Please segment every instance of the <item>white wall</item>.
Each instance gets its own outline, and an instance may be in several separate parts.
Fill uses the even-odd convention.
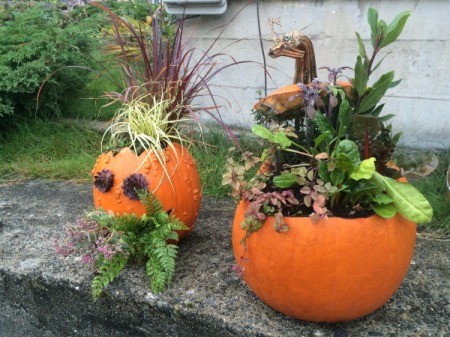
[[[261,2],[260,19],[266,55],[272,43],[268,18],[280,18],[282,25],[277,32],[281,33],[302,29],[313,41],[318,66],[354,66],[358,49],[354,31],[359,32],[369,48],[370,31],[366,15],[369,5],[377,8],[380,17],[389,23],[397,13],[409,9],[413,12],[399,40],[387,47],[385,52],[390,52],[382,66],[374,75],[379,75],[391,69],[395,70],[397,78],[403,79],[400,85],[389,91],[385,101],[384,113],[393,113],[397,116],[393,121],[395,130],[404,132],[402,143],[408,146],[450,148],[450,49],[448,41],[450,34],[450,0],[349,1],[342,0],[314,1],[310,0],[296,1],[281,1],[270,0]],[[254,121],[249,111],[258,98],[257,90],[264,90],[264,70],[259,64],[245,64],[225,71],[217,80],[214,92],[225,97],[222,115],[228,123],[251,127]],[[226,53],[238,60],[252,60],[262,64],[262,56],[258,36],[256,2],[246,7],[227,28],[214,48],[215,52],[225,48]],[[225,15],[214,17],[207,16],[189,20],[186,27],[194,33],[193,44],[199,48],[207,48],[221,30],[210,30],[225,24],[245,5],[246,1],[229,1],[229,7]],[[294,71],[294,60],[286,58],[272,59],[266,56],[269,74],[269,91],[292,82]],[[321,80],[326,81],[326,72],[322,71],[318,74]]]

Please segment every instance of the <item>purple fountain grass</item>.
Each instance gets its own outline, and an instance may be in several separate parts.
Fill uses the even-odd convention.
[[[254,61],[238,61],[221,51],[213,54],[212,50],[229,24],[249,3],[245,4],[232,18],[228,23],[218,28],[219,33],[205,51],[201,52],[196,48],[191,46],[192,35],[185,39],[183,35],[185,18],[181,18],[177,20],[175,33],[173,38],[165,37],[162,32],[162,27],[167,23],[160,9],[152,15],[151,34],[145,31],[140,23],[137,27],[124,18],[119,16],[106,6],[98,2],[93,2],[92,5],[105,11],[111,20],[115,41],[119,47],[122,66],[122,78],[123,82],[121,86],[125,88],[122,93],[116,92],[107,93],[107,97],[114,102],[127,102],[136,99],[136,95],[150,97],[154,96],[174,100],[167,110],[168,118],[176,128],[176,122],[182,118],[188,116],[198,121],[202,113],[206,113],[221,125],[227,133],[237,142],[231,131],[223,121],[220,111],[211,87],[212,80],[225,69],[245,63],[250,63]],[[211,106],[204,105],[194,106],[192,101],[202,97],[209,97],[212,102]],[[218,67],[218,58],[228,56],[231,61]],[[133,38],[127,40],[124,36],[122,26],[130,33]],[[129,50],[137,51],[138,57],[133,53]]]

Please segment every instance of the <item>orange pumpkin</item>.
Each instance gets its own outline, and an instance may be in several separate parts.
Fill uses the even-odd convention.
[[[307,217],[284,218],[289,228],[287,232],[279,233],[273,229],[274,217],[269,217],[259,231],[252,233],[246,241],[247,249],[242,263],[244,280],[254,293],[265,303],[284,314],[308,321],[325,322],[349,321],[368,314],[382,306],[393,294],[400,285],[406,274],[413,254],[416,234],[416,225],[397,214],[394,218],[385,219],[375,215],[367,218],[349,219],[333,217],[314,223]],[[240,242],[246,232],[240,228],[249,203],[241,202],[237,207],[233,227],[233,247],[236,260],[239,264],[245,247]]]
[[[105,192],[101,192],[98,188],[94,187],[93,191],[95,207],[104,209],[118,214],[133,213],[138,216],[145,214],[145,206],[138,200],[130,200],[122,191],[123,180],[132,174],[137,173],[144,175],[148,183],[148,190],[158,197],[166,211],[171,210],[173,215],[178,218],[191,230],[197,217],[201,201],[201,189],[200,180],[195,161],[187,149],[176,143],[173,148],[169,147],[165,150],[165,168],[168,174],[165,173],[161,164],[152,152],[149,156],[145,152],[138,156],[128,148],[123,149],[115,155],[111,152],[100,155],[92,171],[93,176],[103,170],[109,170],[114,175],[112,188]],[[190,231],[178,231],[180,240]]]

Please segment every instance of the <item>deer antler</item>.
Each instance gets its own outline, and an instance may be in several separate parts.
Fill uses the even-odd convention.
[[[281,26],[280,19],[281,18],[274,19],[276,18],[270,18],[268,19],[272,34],[272,37],[274,42],[277,43],[281,42],[282,38],[279,37],[274,28],[275,25]]]

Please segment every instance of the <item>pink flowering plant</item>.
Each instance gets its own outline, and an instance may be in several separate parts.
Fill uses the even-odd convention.
[[[55,249],[58,254],[64,257],[74,254],[81,256],[82,263],[90,267],[95,274],[92,284],[92,294],[95,301],[101,295],[103,291],[120,273],[129,261],[141,262],[146,261],[146,272],[150,279],[151,289],[155,292],[162,292],[172,278],[175,270],[175,261],[178,251],[178,246],[170,242],[178,241],[177,230],[187,229],[182,222],[163,209],[161,204],[155,196],[144,190],[138,190],[136,195],[146,207],[146,214],[140,217],[126,214],[121,216],[107,213],[101,209],[89,213],[83,218],[78,220],[75,225],[66,229],[67,237],[63,242],[59,242],[55,239],[53,243]]]

